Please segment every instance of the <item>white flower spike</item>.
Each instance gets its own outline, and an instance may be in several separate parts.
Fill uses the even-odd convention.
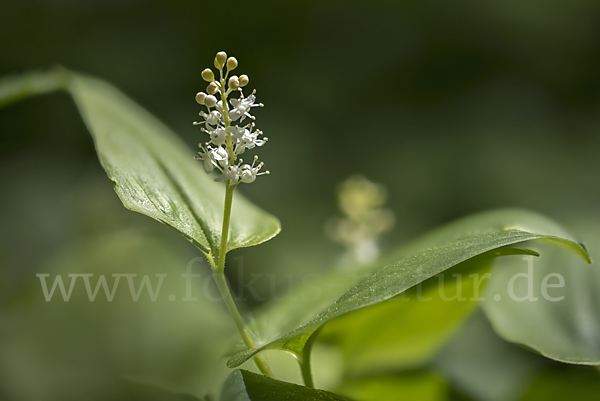
[[[256,103],[255,90],[248,97],[244,97],[243,89],[249,82],[248,75],[232,76],[228,79],[229,72],[238,66],[237,60],[232,57],[228,58],[225,52],[219,52],[215,58],[214,63],[219,75],[218,80],[211,69],[205,69],[201,74],[203,79],[208,82],[207,93],[199,92],[196,96],[196,101],[209,110],[198,113],[205,120],[200,122],[194,122],[194,125],[201,125],[201,131],[209,135],[209,141],[204,146],[200,143],[197,159],[202,161],[205,172],[209,174],[216,169],[222,174],[214,180],[227,182],[232,189],[241,183],[253,183],[258,176],[269,174],[269,171],[259,172],[264,164],[258,161],[258,156],[254,156],[253,164],[244,164],[240,158],[237,164],[238,156],[249,150],[265,145],[267,137],[258,138],[264,134],[256,128],[254,122],[244,125],[240,124],[247,118],[255,120],[254,116],[249,113],[252,107],[263,107],[262,103]],[[227,98],[234,93],[239,93],[239,98]]]

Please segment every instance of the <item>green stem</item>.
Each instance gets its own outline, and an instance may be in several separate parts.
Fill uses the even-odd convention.
[[[224,272],[225,263],[229,233],[233,196],[235,186],[230,186],[230,181],[225,182],[226,188],[224,208],[224,213],[218,259],[216,263],[210,259],[209,260],[213,269],[215,281],[222,296],[228,311],[244,343],[248,349],[257,348],[248,330],[244,321],[237,308],[234,300],[231,294]],[[222,75],[221,69],[221,92],[223,116],[225,128],[229,127],[231,122],[228,117],[227,100],[227,94],[225,91],[225,80]],[[255,355],[253,359],[260,371],[266,376],[273,377],[272,372],[261,355]],[[233,146],[229,133],[227,139],[227,148],[229,156],[229,165],[234,164]]]
[[[257,348],[251,336],[246,327],[245,323],[236,306],[230,291],[224,272],[231,213],[234,187],[229,187],[229,180],[226,183],[226,191],[222,232],[219,253],[218,265],[214,272],[215,281],[222,296],[228,311],[233,320],[236,327],[244,343],[250,349]],[[257,366],[262,373],[267,376],[272,377],[273,375],[265,361],[260,355],[255,355],[254,360]]]
[[[251,336],[246,327],[245,323],[236,306],[232,296],[226,279],[224,273],[215,272],[214,277],[215,281],[222,296],[229,313],[233,320],[238,331],[242,338],[244,343],[249,349],[256,348],[256,346]],[[256,355],[253,359],[260,371],[266,376],[273,377],[273,375],[270,369],[261,355]]]
[[[298,356],[298,360],[300,365],[302,377],[304,382],[305,386],[309,388],[314,388],[314,384],[312,376],[311,367],[311,354],[312,346],[316,337],[320,331],[319,329],[313,333],[306,342],[302,350],[302,355]]]
[[[314,388],[314,383],[312,377],[310,362],[310,357],[305,357],[307,358],[302,357],[304,358],[299,359],[301,370],[302,377],[304,382],[304,385],[309,388]]]
[[[218,262],[218,273],[224,273],[225,260],[227,249],[228,237],[229,233],[230,219],[232,207],[233,195],[234,187],[230,187],[230,180],[225,183],[226,187],[223,222],[222,228]]]

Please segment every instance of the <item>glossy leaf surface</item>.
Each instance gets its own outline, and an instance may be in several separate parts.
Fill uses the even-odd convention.
[[[326,325],[319,337],[320,340],[331,342],[341,349],[344,355],[346,374],[354,376],[415,368],[426,364],[461,326],[465,320],[477,307],[482,294],[492,259],[485,254],[470,259],[411,288],[393,299],[370,307],[357,310],[332,321]],[[502,248],[502,252],[521,252],[515,249]]]
[[[323,390],[313,389],[298,385],[280,381],[247,371],[243,370],[236,370],[229,376],[224,385],[220,400],[223,401],[279,401],[283,400],[290,401],[348,401],[347,399]]]
[[[109,178],[115,183],[114,188],[126,208],[153,218],[176,229],[208,255],[217,255],[223,216],[224,186],[214,182],[204,171],[200,163],[193,161],[193,152],[171,130],[134,102],[112,86],[103,81],[60,69],[46,74],[35,73],[3,79],[0,88],[0,105],[23,98],[29,95],[44,93],[56,88],[63,88],[72,95],[93,137],[100,160]],[[230,234],[227,250],[260,244],[280,232],[280,223],[277,219],[247,201],[238,191],[235,196],[231,222]]]
[[[417,284],[456,265],[469,259],[487,252],[489,257],[501,255],[504,251],[499,248],[529,240],[542,239],[570,249],[583,258],[589,260],[586,249],[561,227],[552,221],[535,213],[519,210],[499,210],[475,215],[462,219],[436,230],[392,254],[380,268],[376,266],[335,301],[331,299],[339,291],[326,291],[331,282],[327,279],[317,284],[322,296],[306,302],[300,298],[266,312],[262,317],[265,327],[290,327],[297,325],[295,329],[278,335],[256,349],[239,352],[228,361],[229,367],[236,367],[264,349],[283,349],[301,356],[307,342],[325,323],[351,312],[388,300]],[[312,314],[329,301],[331,303],[307,321],[303,319]],[[285,306],[291,307],[286,314]]]

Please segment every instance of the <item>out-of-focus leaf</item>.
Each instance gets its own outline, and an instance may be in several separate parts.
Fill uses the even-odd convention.
[[[66,293],[74,283],[71,295],[66,302],[60,287],[56,287],[50,300],[46,301],[40,278],[34,275],[19,299],[3,310],[0,349],[0,381],[4,390],[14,399],[41,399],[51,401],[87,399],[92,400],[106,400],[119,393],[116,378],[127,377],[194,394],[218,393],[221,384],[230,371],[224,366],[222,354],[226,351],[223,339],[235,335],[230,320],[220,302],[211,301],[203,295],[203,282],[209,279],[210,269],[192,249],[170,232],[160,235],[149,235],[141,231],[122,230],[102,237],[80,241],[59,252],[44,265],[38,268],[37,273],[49,275],[45,277],[48,293],[60,274]],[[189,281],[182,276],[190,262],[197,268],[192,272],[203,276]],[[198,264],[202,264],[204,270],[198,269]]]
[[[566,366],[555,366],[546,370],[535,379],[520,401],[563,401],[567,400],[588,401],[597,401],[600,397],[600,374],[595,370],[590,368]]]
[[[247,371],[243,370],[235,370],[229,377],[224,384],[220,400],[223,401],[283,401],[343,401],[347,399],[326,391],[310,388],[280,381]]]
[[[434,374],[426,371],[416,371],[414,372],[377,376],[356,380],[344,384],[336,391],[357,401],[411,400],[428,401],[445,401],[449,400],[448,393],[448,388],[444,381]]]
[[[484,401],[511,401],[517,399],[543,365],[543,358],[504,341],[495,334],[482,312],[477,312],[435,358],[432,366],[445,377],[451,385],[477,400]]]
[[[483,306],[495,330],[506,340],[522,344],[539,352],[545,356],[562,362],[592,365],[600,365],[600,271],[596,265],[588,266],[578,258],[543,244],[535,244],[531,246],[543,255],[538,259],[527,261],[517,258],[499,261],[493,272],[489,285],[489,293]],[[586,238],[592,253],[600,249],[600,236],[598,232],[598,220],[593,219],[579,230],[587,234]],[[529,293],[531,300],[525,299]]]
[[[409,288],[464,261],[487,252],[491,257],[496,252],[504,253],[499,248],[534,239],[546,240],[573,250],[578,255],[589,261],[586,249],[561,227],[552,221],[535,213],[519,210],[499,210],[475,215],[456,221],[425,236],[386,258],[387,264],[367,272],[365,277],[343,294],[337,301],[333,302],[332,296],[338,291],[323,291],[334,282],[321,283],[316,287],[326,294],[322,297],[304,303],[301,297],[295,300],[296,305],[287,312],[280,307],[275,306],[272,312],[268,311],[260,318],[273,335],[258,348],[240,352],[229,359],[228,366],[235,368],[263,349],[282,349],[293,353],[300,358],[305,358],[305,346],[316,332],[326,323],[350,312],[388,300]],[[332,303],[319,313],[314,308],[321,307],[328,302]],[[278,328],[291,326],[296,328],[286,332]],[[314,313],[313,318],[301,320]],[[293,302],[288,302],[284,306],[290,306]]]
[[[50,72],[33,72],[23,75],[10,75],[0,78],[0,107],[4,106],[9,104],[31,96],[46,94],[64,88],[68,81],[68,72],[62,68],[58,67]]]
[[[172,391],[156,385],[149,383],[130,380],[121,380],[120,388],[127,396],[129,401],[205,401],[191,395]]]
[[[174,133],[138,105],[107,83],[64,70],[57,70],[46,75],[35,73],[5,78],[0,87],[0,102],[8,103],[31,94],[44,93],[52,89],[61,87],[71,93],[94,139],[100,160],[109,178],[116,183],[114,188],[126,208],[149,216],[176,229],[211,258],[217,255],[223,216],[224,186],[216,183],[204,172],[201,164],[192,160],[193,154]],[[261,244],[280,232],[280,223],[277,219],[252,204],[238,193],[234,202],[227,250]]]

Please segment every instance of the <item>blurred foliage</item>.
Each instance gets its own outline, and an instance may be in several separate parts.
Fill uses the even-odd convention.
[[[489,292],[495,296],[486,298],[483,307],[495,330],[505,339],[521,344],[557,361],[590,365],[600,365],[600,296],[598,292],[600,285],[600,270],[597,266],[579,262],[578,258],[549,244],[541,243],[531,243],[531,249],[538,251],[540,255],[539,259],[527,261],[515,259],[509,261],[500,260],[495,267],[489,286]],[[600,246],[600,216],[591,214],[584,220],[571,222],[586,240],[592,258],[598,261]]]
[[[534,377],[548,362],[541,357],[500,339],[494,332],[482,312],[478,312],[462,327],[457,335],[441,350],[432,363],[436,371],[448,380],[452,386],[473,399],[484,401],[505,401],[518,399],[523,393]]]
[[[352,173],[361,173],[388,188],[388,204],[396,216],[397,226],[383,245],[391,247],[452,218],[492,207],[517,206],[537,210],[566,223],[599,215],[600,127],[600,3],[590,0],[481,2],[472,0],[447,2],[350,1],[252,2],[69,0],[7,0],[0,3],[0,76],[59,64],[106,79],[132,97],[175,130],[193,148],[201,137],[191,124],[199,110],[192,96],[205,87],[199,72],[220,49],[238,57],[267,107],[259,111],[263,129],[271,141],[263,156],[272,175],[242,190],[250,199],[282,220],[283,233],[268,244],[234,253],[243,258],[243,274],[234,269],[233,285],[252,283],[257,293],[245,294],[250,307],[283,294],[310,274],[323,272],[335,264],[343,250],[328,242],[322,226],[336,211],[334,186]],[[195,358],[183,360],[186,350],[201,355],[208,328],[195,322],[196,338],[181,339],[176,332],[138,352],[164,361],[164,371],[153,370],[143,362],[101,353],[109,344],[94,333],[117,327],[133,336],[150,320],[167,318],[127,303],[123,320],[111,322],[113,311],[98,311],[99,320],[90,319],[87,298],[71,316],[57,308],[41,320],[26,321],[26,316],[38,316],[55,303],[40,303],[38,272],[58,273],[67,258],[86,271],[100,272],[125,255],[140,275],[149,267],[135,256],[144,250],[177,255],[171,268],[180,271],[197,253],[172,231],[122,208],[98,162],[91,140],[68,95],[54,94],[0,109],[0,315],[1,357],[0,398],[9,400],[26,389],[32,396],[54,391],[50,379],[67,372],[131,372],[200,396],[199,372],[178,380],[173,375],[198,362]],[[91,255],[110,245],[112,236],[134,236],[132,248],[117,247],[105,266],[97,266]],[[164,312],[174,328],[199,318],[202,308],[174,312],[165,301]],[[79,351],[53,358],[70,343]],[[155,347],[178,348],[166,357]],[[21,344],[11,355],[5,354],[14,340]],[[222,307],[208,303],[218,317]],[[470,362],[475,367],[490,363],[486,360]],[[78,368],[58,366],[73,360]],[[222,21],[224,6],[230,19]],[[542,390],[531,387],[528,395]],[[593,379],[585,373],[579,380]]]
[[[600,393],[600,375],[597,370],[587,367],[576,367],[561,365],[550,368],[540,374],[531,385],[520,401],[558,401],[568,399],[575,399],[581,401],[592,401],[597,400]]]
[[[85,399],[106,399],[119,394],[119,378],[128,377],[199,394],[219,392],[219,384],[227,375],[223,357],[228,342],[222,340],[234,335],[228,317],[219,304],[204,297],[201,281],[195,284],[192,291],[197,297],[194,302],[186,301],[186,282],[180,278],[191,257],[190,253],[173,242],[174,238],[146,234],[134,231],[121,231],[102,238],[77,242],[39,267],[39,272],[49,274],[47,281],[50,289],[57,275],[62,275],[66,289],[71,284],[67,274],[94,274],[89,280],[92,289],[96,288],[100,276],[104,274],[110,289],[116,288],[114,299],[109,303],[101,288],[92,303],[81,280],[74,285],[71,298],[64,302],[57,287],[51,301],[46,302],[39,282],[32,281],[20,294],[20,299],[5,309],[0,350],[0,376],[6,381],[5,390],[15,399],[74,400]],[[148,275],[150,283],[159,297],[154,302],[144,291],[138,300],[133,301],[126,278],[121,278],[118,285],[112,274],[137,274],[132,280],[136,292],[140,290],[143,276]],[[157,274],[165,275],[159,292]]]
[[[442,379],[430,372],[412,372],[410,373],[376,376],[355,381],[340,387],[338,392],[358,401],[403,400],[438,401],[448,401],[448,388]]]

